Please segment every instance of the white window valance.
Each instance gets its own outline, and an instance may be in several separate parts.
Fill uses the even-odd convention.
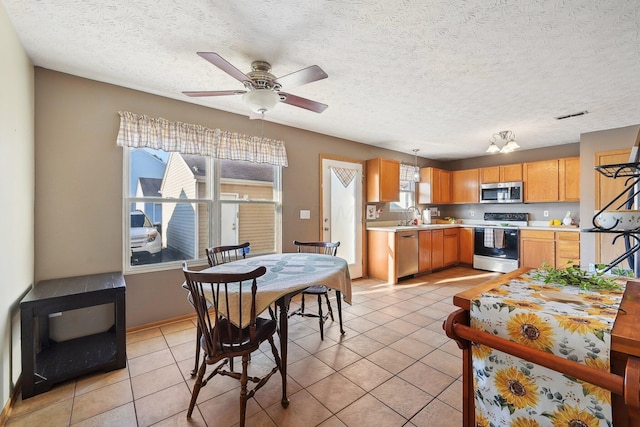
[[[265,163],[280,166],[288,166],[286,151],[284,141],[275,140],[215,129],[211,129],[198,125],[179,122],[171,122],[162,118],[156,118],[129,112],[119,111],[120,127],[117,139],[117,145],[135,148],[149,148],[172,152],[179,152],[185,154],[194,154],[223,159],[248,161],[256,163]]]

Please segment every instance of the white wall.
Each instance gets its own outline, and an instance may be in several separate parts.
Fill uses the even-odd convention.
[[[20,43],[3,6],[0,3],[0,57],[2,61],[0,68],[0,192],[3,202],[0,211],[0,223],[2,227],[2,243],[0,247],[0,270],[2,274],[0,281],[0,405],[5,408],[21,369],[19,319],[19,301],[32,285],[34,276],[34,73],[32,65]]]

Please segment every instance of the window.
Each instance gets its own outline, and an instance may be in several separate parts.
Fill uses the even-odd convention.
[[[184,260],[206,262],[205,247],[239,243],[250,241],[251,254],[276,253],[281,246],[280,238],[281,208],[281,167],[244,161],[220,160],[204,156],[184,154],[144,148],[124,148],[125,180],[127,191],[125,195],[126,217],[124,259],[125,271],[131,272],[173,268]]]
[[[416,197],[416,183],[413,175],[416,173],[416,168],[413,166],[402,164],[400,166],[400,197],[399,202],[394,202],[390,203],[390,211],[404,211],[409,207],[415,205]]]

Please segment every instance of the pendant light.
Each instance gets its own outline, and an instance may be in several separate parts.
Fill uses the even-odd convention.
[[[412,150],[414,153],[414,180],[415,182],[419,182],[420,178],[419,167],[418,169],[417,160],[417,152],[420,150],[418,149],[414,149]]]

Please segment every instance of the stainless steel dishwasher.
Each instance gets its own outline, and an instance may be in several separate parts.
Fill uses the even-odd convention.
[[[418,249],[419,247],[418,230],[408,230],[404,231],[396,232],[397,244],[397,257],[398,277],[403,277],[415,274],[418,272]]]

